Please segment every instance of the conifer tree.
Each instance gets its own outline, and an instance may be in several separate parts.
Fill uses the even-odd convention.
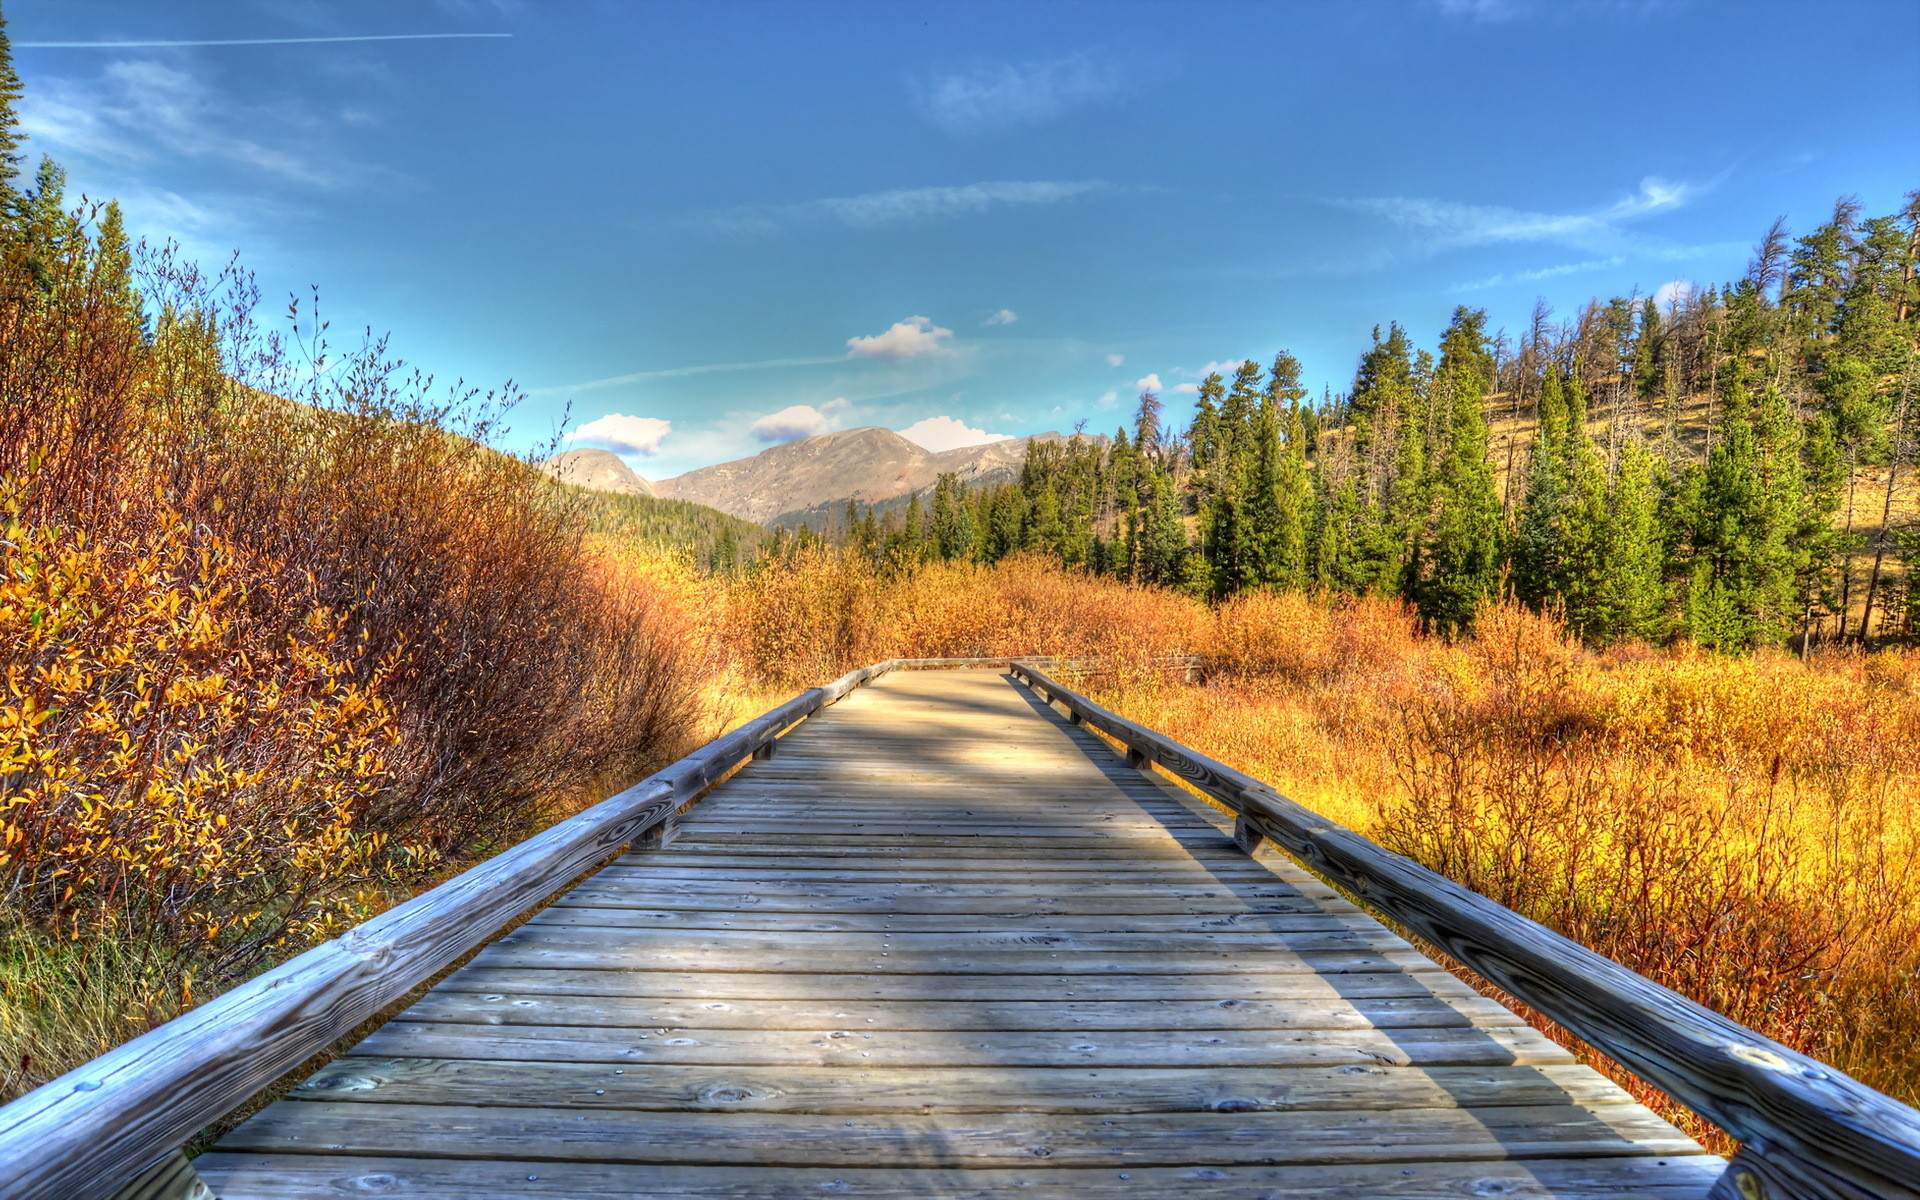
[[[1606,571],[1600,597],[1605,617],[1594,624],[1599,640],[1610,641],[1622,638],[1654,640],[1664,633],[1666,532],[1661,514],[1661,491],[1657,474],[1659,461],[1636,439],[1625,446],[1612,490],[1604,532]]]
[[[22,197],[18,184],[19,168],[25,157],[22,149],[26,136],[21,128],[17,107],[22,97],[22,84],[12,59],[10,38],[7,31],[4,14],[0,12],[0,230],[10,228],[17,218]]]
[[[1513,547],[1512,577],[1515,593],[1521,601],[1538,609],[1559,598],[1561,535],[1570,482],[1567,411],[1558,370],[1549,366],[1540,385],[1535,434],[1528,463],[1523,502]]]
[[[1430,573],[1419,582],[1415,600],[1422,617],[1431,626],[1449,632],[1468,628],[1480,604],[1492,596],[1498,587],[1503,559],[1504,524],[1488,450],[1484,403],[1493,383],[1492,356],[1485,343],[1485,312],[1459,308],[1443,340],[1443,354],[1435,372],[1433,406],[1449,414],[1444,452],[1435,470],[1435,513],[1427,543]]]

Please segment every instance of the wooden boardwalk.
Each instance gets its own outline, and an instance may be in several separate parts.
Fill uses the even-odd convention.
[[[220,1200],[395,1197],[441,1200],[810,1197],[1705,1197],[1724,1164],[1271,849],[1252,859],[1233,848],[1229,821],[1116,755],[999,671],[894,672],[800,726],[687,813],[676,842],[629,854],[482,952],[405,1012],[195,1162]]]

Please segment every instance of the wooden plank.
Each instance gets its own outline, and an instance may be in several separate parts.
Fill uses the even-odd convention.
[[[603,886],[574,894],[573,902],[583,904],[605,899],[617,906],[708,911],[720,906],[730,911],[846,913],[895,912],[906,914],[936,914],[951,913],[1015,915],[1026,913],[1182,914],[1203,916],[1298,911],[1312,900],[1299,895],[1265,891],[1255,898],[1244,898],[1216,889],[1215,893],[1141,892],[1070,896],[1031,892],[986,895],[935,895],[902,893],[896,890],[847,888],[836,893],[810,888],[803,894],[779,895],[721,889],[653,889]]]
[[[1160,955],[1039,951],[982,951],[969,954],[916,954],[886,951],[842,954],[801,949],[776,956],[750,951],[654,949],[640,950],[623,947],[619,938],[592,940],[583,938],[568,942],[503,941],[487,947],[474,959],[490,966],[664,970],[669,971],[790,971],[852,974],[882,972],[938,975],[1027,974],[1074,976],[1092,974],[1258,974],[1288,971],[1319,974],[1416,969],[1429,961],[1412,951],[1305,950],[1211,951]]]
[[[1068,1067],[979,1069],[927,1067],[898,1070],[876,1068],[629,1065],[355,1056],[326,1065],[291,1092],[294,1100],[331,1099],[355,1102],[730,1112],[900,1113],[1025,1111],[1055,1113],[1309,1111],[1632,1103],[1632,1097],[1589,1068],[1576,1065],[1453,1067],[1217,1067],[1202,1070]]]
[[[489,1025],[510,1024],[601,1025],[623,1028],[855,1029],[861,1031],[1044,1030],[1151,1030],[1168,1032],[1225,1029],[1384,1029],[1426,1027],[1522,1027],[1519,1016],[1485,997],[1296,998],[1285,1001],[1209,1000],[1112,1001],[1108,1000],[978,1001],[922,1000],[909,1003],[825,998],[764,1001],[694,997],[588,997],[519,992],[467,992],[436,989],[405,1011],[406,1021]]]
[[[1032,846],[1012,840],[983,839],[977,836],[928,835],[905,831],[821,835],[792,833],[777,837],[748,830],[740,833],[716,831],[684,836],[675,850],[711,846],[743,851],[750,847],[783,845],[797,848],[831,846],[921,854],[945,851],[963,851],[1002,857],[1011,851],[1046,859],[1083,854],[1097,854],[1123,860],[1135,856],[1185,853],[1191,850],[1215,852],[1232,846],[1230,837],[1217,832],[1176,830],[1159,839],[1140,839],[1130,846],[1115,846],[1111,839],[1091,836],[1054,838],[1044,845]]]
[[[1103,841],[1078,847],[1049,845],[1025,848],[1010,856],[1009,848],[980,843],[977,839],[939,839],[933,845],[910,839],[738,838],[713,839],[683,837],[669,849],[647,852],[647,859],[716,857],[771,862],[786,858],[811,858],[852,862],[861,860],[919,862],[1022,861],[1039,870],[1083,869],[1112,870],[1111,863],[1156,862],[1238,865],[1246,860],[1236,851],[1228,851],[1226,838],[1163,839],[1133,847],[1117,848]],[[635,864],[643,861],[636,853],[619,860]],[[1299,870],[1288,863],[1275,863],[1275,868]]]
[[[893,668],[887,662],[850,673],[824,688],[811,689],[626,790],[405,903],[48,1083],[0,1109],[0,1194],[9,1197],[108,1195],[244,1099],[477,945],[513,917],[670,814],[784,729]]]
[[[788,866],[783,864],[769,867],[685,864],[651,865],[629,855],[628,860],[617,862],[602,873],[603,879],[663,882],[692,881],[762,884],[840,882],[860,884],[1000,884],[1025,881],[1041,888],[1089,883],[1136,883],[1163,886],[1264,886],[1286,878],[1252,864],[1238,869],[1176,865],[1095,871],[1051,871],[1021,868],[1017,863],[997,861],[985,865],[962,867],[925,866],[893,868],[861,866]]]
[[[880,912],[831,915],[810,913],[750,912],[727,906],[692,911],[640,908],[608,903],[584,904],[552,905],[527,922],[531,925],[598,925],[608,927],[675,929],[730,929],[807,932],[964,932],[983,931],[1007,933],[1199,933],[1234,930],[1266,930],[1296,932],[1378,928],[1377,921],[1360,914],[1294,913],[1207,915],[1154,914],[1125,916],[1085,914],[1025,913],[993,915],[969,914],[907,914]]]
[[[1471,1066],[1573,1062],[1570,1053],[1528,1026],[1379,1031],[1374,1029],[1210,1030],[1169,1037],[1169,1031],[957,1031],[938,1037],[924,1030],[892,1031],[871,1027],[804,1030],[690,1029],[632,1030],[598,1026],[468,1025],[413,1021],[404,1017],[382,1025],[355,1048],[362,1055],[556,1062],[988,1068],[1066,1066],[1148,1067]]]
[[[705,1000],[890,1000],[1048,1001],[1057,1000],[1204,1000],[1215,1003],[1400,997],[1477,995],[1470,987],[1428,961],[1408,970],[1325,975],[1308,972],[1219,975],[984,975],[974,976],[847,974],[796,972],[683,972],[610,969],[604,966],[577,969],[495,965],[478,959],[444,979],[438,989],[587,996],[693,997]]]
[[[1237,810],[1253,829],[1518,999],[1522,1000],[1744,1142],[1778,1148],[1784,1156],[1816,1165],[1870,1195],[1920,1198],[1920,1113],[1827,1066],[1775,1042],[1306,809],[1265,784],[1094,704],[1036,669],[1015,667],[1015,672],[1050,699],[1064,704],[1090,723]],[[1843,1190],[1813,1179],[1802,1183],[1808,1194],[1851,1200]]]
[[[560,1108],[513,1108],[306,1101],[273,1105],[240,1127],[221,1144],[228,1150],[280,1151],[321,1144],[344,1154],[409,1154],[451,1157],[777,1166],[1006,1167],[1045,1161],[1050,1166],[1110,1167],[1155,1165],[1470,1161],[1562,1155],[1619,1156],[1698,1154],[1700,1148],[1638,1105],[1562,1105],[1461,1109],[1405,1109],[1363,1113],[1298,1112],[1114,1114],[1093,1122],[1066,1115],[1024,1113],[939,1116],[735,1113],[720,1121],[702,1113]]]
[[[895,956],[946,957],[1006,951],[1111,955],[1148,954],[1258,953],[1263,951],[1360,950],[1371,952],[1411,949],[1407,942],[1379,926],[1303,932],[1239,929],[1192,933],[985,931],[956,932],[858,931],[781,932],[716,929],[681,931],[617,927],[604,922],[588,924],[569,919],[570,913],[551,920],[544,913],[493,944],[497,947],[533,948],[617,945],[634,952],[752,954],[782,961],[814,953],[835,956],[865,956],[885,952]]]
[[[1702,1200],[1721,1170],[1718,1159],[1701,1156],[1611,1159],[1558,1158],[1449,1163],[1342,1164],[1331,1166],[1205,1166],[1060,1169],[1027,1165],[1003,1170],[893,1170],[843,1167],[775,1168],[593,1164],[541,1160],[460,1160],[393,1157],[287,1155],[216,1152],[198,1160],[224,1200],[364,1200],[371,1195],[400,1200],[524,1200],[533,1194],[585,1200],[817,1200],[824,1196],[856,1200],[1141,1200],[1145,1198],[1224,1200],[1355,1200],[1359,1197],[1423,1200],[1499,1197],[1515,1200]]]

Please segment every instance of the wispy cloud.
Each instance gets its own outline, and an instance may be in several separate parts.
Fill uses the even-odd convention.
[[[792,358],[700,365],[634,372],[573,384],[530,389],[528,396],[562,395],[651,380],[714,373],[828,364],[846,361],[843,356]]]
[[[15,48],[157,48],[278,45],[459,39],[512,38],[510,33],[453,32],[405,34],[343,36],[316,36],[277,38],[175,40],[106,41],[20,41],[12,43]]]
[[[1484,23],[1497,23],[1516,19],[1526,12],[1528,6],[1519,0],[1435,0],[1435,6],[1443,15]]]
[[[296,154],[229,131],[233,126],[261,126],[274,123],[214,92],[196,77],[173,66],[152,60],[123,60],[109,63],[93,81],[52,76],[28,96],[23,105],[23,122],[30,136],[62,151],[121,166],[148,163],[168,155],[239,163],[285,180],[313,184],[337,184],[356,173],[321,159],[308,149]],[[280,120],[291,142],[301,140],[309,131],[303,119]]]
[[[1116,368],[1123,366],[1125,362],[1125,355],[1120,353],[1106,353],[1105,358],[1106,362],[1109,367]]]
[[[1556,242],[1593,253],[1610,253],[1633,241],[1624,225],[1638,218],[1682,207],[1697,191],[1692,185],[1648,177],[1641,182],[1637,191],[1595,211],[1569,214],[1538,213],[1498,206],[1472,205],[1440,200],[1393,197],[1350,201],[1349,206],[1378,215],[1406,230],[1428,237],[1431,248],[1440,249],[1529,242]]]
[[[920,107],[932,122],[950,132],[967,133],[1049,120],[1079,106],[1109,98],[1120,90],[1121,74],[1114,66],[1097,62],[1082,53],[1061,59],[991,66],[939,78],[917,88]]]
[[[1018,321],[1018,315],[1011,309],[1001,309],[989,316],[982,324],[989,326],[1006,326],[1014,324]]]
[[[1500,273],[1481,280],[1454,286],[1453,291],[1473,291],[1521,283],[1537,282],[1568,275],[1621,266],[1627,261],[1624,257],[1618,255],[1605,258],[1564,264],[1539,269],[1510,273]]]
[[[1100,180],[1080,181],[1004,181],[895,190],[779,206],[740,206],[701,214],[691,221],[697,226],[740,235],[770,235],[795,226],[838,224],[862,230],[976,215],[996,208],[1048,206],[1112,189],[1112,185]]]

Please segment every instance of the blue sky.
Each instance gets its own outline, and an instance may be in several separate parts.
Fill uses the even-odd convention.
[[[1495,326],[1520,329],[1537,296],[1568,317],[1588,298],[1733,278],[1775,215],[1805,232],[1845,193],[1881,214],[1920,182],[1920,3],[1471,0],[1232,3],[645,3],[610,0],[5,0],[35,149],[62,160],[76,190],[120,197],[137,232],[174,237],[205,259],[241,250],[270,300],[318,284],[336,327],[390,330],[399,353],[444,377],[527,388],[509,449],[547,438],[570,403],[577,445],[608,445],[655,479],[824,429],[885,424],[935,447],[1074,426],[1110,432],[1155,379],[1176,411],[1210,364],[1292,350],[1313,386],[1344,386],[1372,325],[1397,319],[1430,345],[1458,303],[1489,308]]]

